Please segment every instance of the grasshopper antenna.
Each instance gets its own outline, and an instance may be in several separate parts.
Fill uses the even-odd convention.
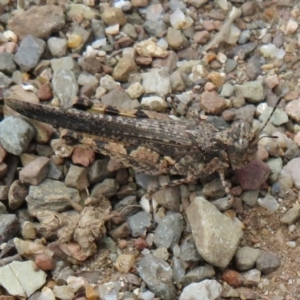
[[[259,132],[259,134],[264,130],[267,125],[274,114],[276,110],[283,98],[287,93],[288,92],[288,88],[286,88],[281,94],[278,98],[278,99],[271,113],[267,119],[262,126]]]

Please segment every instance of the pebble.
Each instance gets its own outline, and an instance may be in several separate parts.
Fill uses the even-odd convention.
[[[30,261],[18,262],[20,261],[15,261],[11,263],[0,268],[0,281],[2,286],[6,289],[8,293],[17,297],[28,297],[34,292],[40,288],[45,284],[46,280],[46,273],[41,270],[35,268],[33,263]]]
[[[183,276],[183,277],[180,281],[180,283],[184,286],[186,286],[194,282],[200,282],[206,279],[208,279],[212,278],[215,274],[215,272],[214,267],[208,264],[202,266],[196,267]]]
[[[145,212],[138,212],[138,213],[128,218],[128,223],[131,230],[131,235],[134,237],[138,237],[142,236],[145,232],[151,225],[151,223],[152,219],[150,214]]]
[[[119,255],[115,263],[115,266],[117,270],[121,273],[128,273],[133,266],[134,266],[135,260],[134,256],[129,254],[123,254]]]
[[[157,247],[161,247],[170,248],[174,247],[179,241],[183,228],[183,221],[181,215],[182,214],[176,213],[168,215],[167,216],[163,218],[156,228],[154,236],[154,242]]]
[[[33,185],[38,185],[46,178],[49,171],[49,167],[50,159],[46,157],[38,157],[38,158],[31,162],[19,172],[19,176],[20,180],[28,184]]]
[[[228,265],[236,251],[239,242],[243,235],[242,230],[237,226],[236,226],[232,220],[218,211],[217,208],[202,197],[196,197],[187,210],[187,214],[188,220],[191,226],[193,235],[198,251],[205,261],[215,266],[224,268]],[[218,225],[222,223],[222,227]],[[227,247],[224,247],[225,243]]]
[[[22,229],[21,233],[23,238],[27,240],[28,239],[34,240],[36,237],[36,231],[34,226],[32,222],[26,221],[22,224],[21,229]]]
[[[197,283],[192,283],[185,287],[182,292],[179,298],[179,300],[203,300],[205,299],[210,300],[214,300],[218,299],[221,295],[222,291],[222,286],[215,280],[209,280],[207,279]]]
[[[166,107],[167,109],[167,104],[165,100],[161,97],[157,96],[144,96],[141,101],[141,105],[143,108],[143,109],[155,111],[159,112],[161,111],[165,111]]]
[[[176,292],[175,287],[173,281],[172,270],[168,263],[158,258],[151,254],[147,254],[139,262],[137,270],[139,275],[146,284],[150,291],[154,293],[158,297],[168,300],[172,300],[176,298]],[[156,274],[160,274],[159,278]]]
[[[101,15],[101,17],[105,24],[110,25],[118,24],[122,26],[126,24],[127,22],[126,18],[124,14],[120,8],[114,7],[107,7]]]
[[[52,37],[47,40],[47,45],[53,57],[63,57],[65,54],[66,56],[67,46],[67,40],[63,38]]]
[[[50,179],[46,179],[37,186],[30,186],[28,195],[26,199],[28,206],[28,211],[31,216],[36,216],[37,212],[42,210],[46,210],[63,211],[68,207],[68,203],[66,199],[71,199],[77,203],[80,201],[79,192],[75,189],[66,187],[64,183]]]
[[[14,32],[22,41],[27,35],[31,35],[37,38],[44,39],[48,38],[51,33],[58,33],[62,29],[65,24],[65,19],[64,15],[63,10],[60,6],[54,5],[44,5],[40,6],[33,6],[27,10],[14,16],[8,21],[7,28]]]
[[[257,260],[261,253],[261,250],[253,248],[248,246],[241,247],[243,248],[238,249],[235,255],[235,264],[236,268],[240,271],[243,271],[251,269],[255,264]]]
[[[41,300],[56,300],[55,296],[53,292],[49,287],[45,286],[42,289],[38,299]]]
[[[6,242],[15,236],[19,231],[19,222],[17,216],[13,214],[1,214],[0,217],[0,244]]]
[[[122,82],[127,82],[131,74],[137,72],[137,67],[134,61],[131,59],[127,57],[122,57],[119,61],[115,67],[112,75],[115,80]]]
[[[85,168],[80,167],[73,165],[71,165],[67,174],[65,178],[65,184],[68,188],[69,187],[82,191],[89,187],[89,185],[87,173]]]
[[[72,154],[72,162],[75,164],[77,164],[87,167],[94,163],[95,159],[95,152],[88,149],[79,148],[75,148]]]
[[[16,65],[14,61],[14,55],[10,53],[4,52],[5,53],[0,53],[0,71],[6,74],[7,74],[11,75],[16,69]]]
[[[119,185],[115,179],[106,179],[100,183],[96,184],[93,188],[91,194],[91,196],[96,198],[99,197],[104,196],[108,198],[115,194],[119,188]]]
[[[274,254],[262,251],[261,255],[258,258],[256,262],[256,267],[260,272],[261,270],[262,274],[266,275],[271,273],[280,267],[281,263],[279,257]]]
[[[235,287],[239,287],[242,286],[245,282],[245,278],[240,273],[233,270],[228,269],[224,271],[222,275],[222,279],[228,284],[231,286]]]
[[[283,165],[283,163],[282,158],[278,157],[280,158],[271,158],[267,161],[267,165],[268,165],[271,171],[271,173],[269,177],[269,180],[273,183],[277,181],[280,173],[282,169]]]
[[[181,50],[188,47],[189,45],[189,43],[187,39],[182,33],[180,30],[175,29],[171,27],[169,27],[167,31],[166,39],[170,47],[176,50]]]
[[[259,160],[255,159],[249,164],[245,167],[237,170],[235,170],[235,174],[239,183],[241,186],[243,190],[255,190],[259,189],[262,184],[266,181],[270,174],[270,170],[267,164]]]
[[[53,287],[53,292],[55,296],[56,297],[62,300],[70,300],[74,299],[74,293],[71,288],[71,287],[64,285],[62,285],[60,286],[57,285]]]
[[[262,207],[263,207],[272,212],[277,210],[279,207],[279,205],[277,201],[272,195],[268,194],[263,198],[259,198],[258,200],[258,204]]]
[[[290,175],[293,181],[294,186],[298,189],[300,189],[300,158],[295,158],[291,160],[283,167],[283,169],[286,173]],[[1,134],[1,130],[0,132]]]
[[[6,151],[15,155],[19,155],[27,150],[28,146],[32,139],[34,135],[34,130],[31,125],[29,125],[26,121],[19,117],[9,116],[2,121],[0,125],[0,141],[2,146]]]
[[[192,236],[190,236],[181,243],[180,250],[180,257],[183,261],[190,262],[197,262],[201,260],[201,257],[198,251],[194,240]]]
[[[242,273],[242,274],[245,279],[245,285],[250,286],[255,285],[255,286],[259,284],[261,279],[261,272],[259,270],[255,269],[251,269],[251,270]]]
[[[300,217],[300,207],[297,205],[295,205],[295,206],[291,208],[280,218],[280,222],[290,225],[295,223]]]
[[[226,102],[224,98],[219,96],[218,94],[214,92],[209,92],[207,91],[202,94],[201,102],[201,106],[204,111],[210,114],[214,115],[218,115],[222,113],[226,108],[227,106]]]
[[[8,200],[9,206],[12,210],[16,210],[18,208],[24,203],[25,199],[28,194],[28,185],[19,180],[15,180],[10,186],[8,194]]]
[[[259,189],[251,191],[245,191],[241,196],[242,201],[250,207],[254,207],[257,202],[259,193]]]
[[[270,121],[274,126],[279,126],[284,124],[288,122],[288,116],[286,112],[280,109],[276,109],[271,118]],[[259,119],[262,123],[266,123],[265,122],[273,111],[273,108],[269,107],[268,106],[260,116]]]
[[[135,99],[141,97],[144,93],[145,91],[142,85],[138,82],[136,82],[131,85],[125,90],[132,99]]]
[[[253,103],[258,103],[264,100],[265,97],[264,92],[263,81],[259,80],[257,81],[253,81],[245,82],[244,84],[235,86],[235,90],[241,93],[244,97],[246,99],[250,102]]]

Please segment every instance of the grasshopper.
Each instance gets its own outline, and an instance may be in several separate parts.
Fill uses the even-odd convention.
[[[281,99],[281,96],[270,116],[263,126],[261,130],[253,131],[250,124],[242,120],[233,122],[229,128],[217,128],[212,124],[201,119],[181,119],[175,120],[166,115],[144,110],[122,111],[110,106],[101,108],[101,115],[92,112],[73,109],[64,110],[53,106],[37,104],[11,99],[6,99],[6,104],[14,110],[27,117],[61,128],[61,138],[66,140],[67,144],[77,145],[111,157],[121,163],[126,167],[132,167],[135,171],[153,175],[179,175],[184,178],[170,182],[166,186],[174,186],[195,181],[199,178],[204,177],[215,172],[219,173],[223,185],[232,202],[233,198],[225,180],[225,173],[228,168],[234,170],[242,168],[252,161],[256,156],[260,134],[272,116]],[[165,186],[158,186],[148,190],[150,194]]]

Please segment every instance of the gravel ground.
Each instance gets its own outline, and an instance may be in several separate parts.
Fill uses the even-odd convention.
[[[48,0],[18,1],[0,0],[0,96],[3,103],[0,129],[0,299],[103,299],[107,300],[122,299],[181,299],[262,299],[267,300],[300,299],[299,247],[300,191],[300,64],[299,57],[300,33],[300,4],[295,0],[252,1],[234,0],[194,0],[161,2],[145,0],[117,1],[113,3],[100,3],[95,0]],[[67,109],[73,106],[110,105],[126,111],[141,109],[174,115],[178,118],[202,118],[220,128],[228,128],[233,121],[244,119],[256,130],[267,120],[282,93],[282,99],[261,135],[256,159],[242,169],[225,175],[235,199],[233,204],[228,200],[220,179],[214,174],[192,183],[163,189],[155,193],[150,201],[145,195],[148,185],[169,183],[170,176],[149,176],[124,167],[118,162],[89,149],[66,145],[59,137],[59,131],[50,125],[22,117],[3,102],[7,98],[56,106]]]

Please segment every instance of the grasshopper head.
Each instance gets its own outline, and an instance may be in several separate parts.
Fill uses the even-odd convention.
[[[239,169],[243,167],[255,159],[257,151],[258,145],[257,133],[253,132],[251,127],[248,122],[242,121],[238,121],[233,123],[228,134],[227,147],[227,152],[230,164],[233,169]]]

